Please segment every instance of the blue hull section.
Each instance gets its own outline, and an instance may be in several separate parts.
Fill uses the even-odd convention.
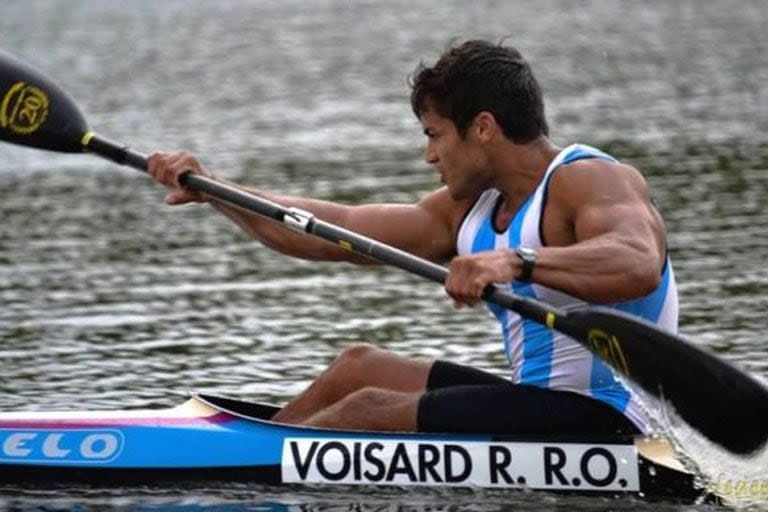
[[[440,436],[347,432],[319,429],[300,428],[273,423],[264,418],[277,410],[270,407],[214,397],[199,396],[194,399],[212,407],[210,414],[204,415],[112,418],[93,413],[91,417],[34,418],[0,421],[0,465],[91,467],[122,469],[174,469],[281,466],[285,438],[325,440],[356,439],[490,441],[490,436]],[[253,406],[260,415],[254,415]]]

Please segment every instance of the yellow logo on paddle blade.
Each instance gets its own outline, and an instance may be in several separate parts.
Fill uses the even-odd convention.
[[[604,331],[599,329],[591,329],[588,334],[588,341],[591,350],[625,376],[630,376],[630,371],[619,340],[614,336],[610,335]]]
[[[49,103],[48,96],[39,88],[23,82],[17,82],[6,92],[0,105],[0,127],[9,129],[16,134],[27,135],[36,131],[45,121],[48,115]]]

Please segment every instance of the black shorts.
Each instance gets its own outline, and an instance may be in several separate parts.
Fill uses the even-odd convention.
[[[431,370],[427,385],[427,392],[420,398],[418,413],[418,430],[425,432],[487,433],[497,435],[563,436],[622,435],[640,433],[637,427],[623,414],[604,402],[573,392],[554,390],[527,385],[516,385],[502,378],[480,370],[443,361],[436,361]]]

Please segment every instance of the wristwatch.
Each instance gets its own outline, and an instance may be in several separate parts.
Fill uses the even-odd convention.
[[[521,247],[516,248],[515,252],[522,262],[522,270],[517,280],[522,281],[528,281],[531,279],[535,264],[536,263],[537,253],[535,249],[528,247]]]

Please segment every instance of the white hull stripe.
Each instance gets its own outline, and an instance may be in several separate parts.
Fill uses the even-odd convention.
[[[523,488],[553,490],[605,491],[640,491],[640,483],[637,451],[634,445],[598,445],[573,443],[467,442],[400,440],[286,438],[283,443],[281,468],[283,483],[329,483],[361,485],[382,484],[406,486],[432,485],[495,488]]]

